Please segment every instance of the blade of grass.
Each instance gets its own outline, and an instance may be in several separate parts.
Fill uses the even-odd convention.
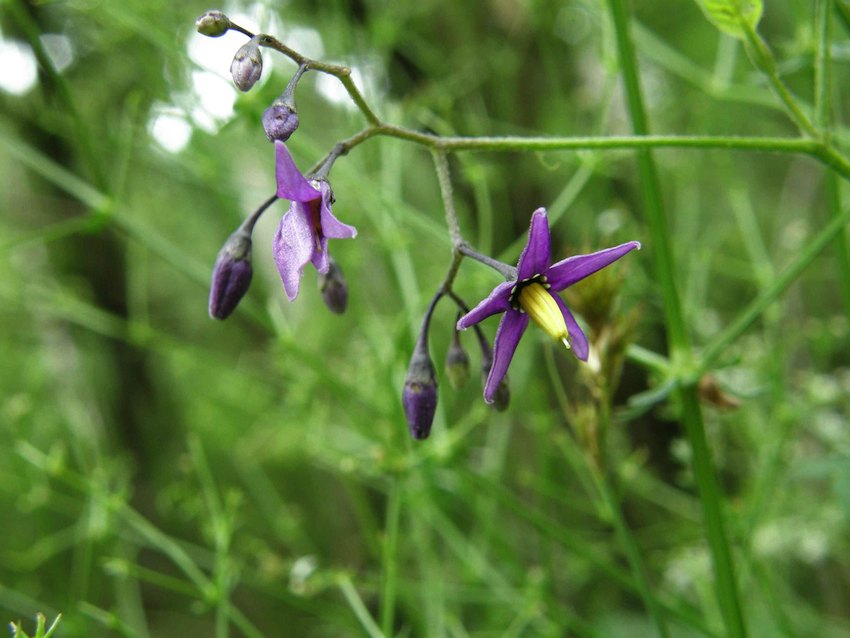
[[[336,579],[337,585],[363,628],[370,638],[385,638],[385,636],[374,620],[354,587],[351,579],[349,575],[343,573],[338,575]]]
[[[693,469],[699,490],[715,575],[715,590],[728,635],[734,637],[744,637],[747,633],[739,598],[732,557],[725,531],[721,493],[706,438],[703,418],[694,384],[678,388],[682,409],[681,416],[692,451]],[[663,298],[669,346],[674,364],[692,365],[692,354],[674,275],[675,267],[667,221],[654,161],[650,150],[639,150],[638,163],[642,198],[648,221],[656,270]],[[650,134],[638,72],[634,47],[629,28],[629,19],[624,0],[609,0],[608,4],[617,42],[618,54],[634,133],[639,136]]]
[[[393,636],[393,630],[398,569],[399,531],[403,486],[399,483],[400,479],[394,479],[390,488],[387,505],[386,520],[383,544],[382,561],[383,565],[382,580],[382,593],[380,613],[380,623],[383,633],[387,636]]]

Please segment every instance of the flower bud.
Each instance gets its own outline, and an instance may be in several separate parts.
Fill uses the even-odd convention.
[[[402,401],[410,432],[414,439],[419,440],[427,438],[430,433],[437,405],[437,382],[434,367],[428,352],[424,339],[419,339],[411,359],[404,385]]]
[[[235,84],[241,91],[246,92],[252,88],[256,82],[261,78],[263,63],[260,49],[256,42],[256,38],[254,38],[238,49],[233,59],[230,70]]]
[[[297,128],[299,124],[299,120],[294,102],[284,102],[277,99],[270,107],[266,109],[262,117],[263,126],[268,139],[273,142],[277,140],[284,142],[287,141]]]
[[[198,17],[195,23],[196,29],[200,34],[210,37],[219,37],[225,34],[229,29],[231,25],[229,18],[223,12],[216,10],[210,10]]]
[[[446,355],[445,364],[445,371],[451,386],[456,390],[462,388],[468,381],[470,377],[470,362],[468,354],[461,344],[459,334],[455,329],[451,343]]]
[[[318,281],[321,294],[326,306],[333,312],[337,314],[343,314],[347,308],[348,296],[348,287],[345,278],[341,269],[335,260],[329,256],[329,268],[327,273],[319,275]]]
[[[252,241],[249,234],[237,229],[227,240],[218,255],[213,271],[209,302],[209,313],[212,318],[223,320],[231,314],[247,291],[251,283],[252,275],[251,255]]]
[[[510,399],[510,390],[508,380],[508,375],[506,374],[500,383],[494,395],[492,404],[494,409],[500,412],[505,411],[509,405]],[[486,382],[493,364],[493,352],[488,343],[481,341],[482,353],[482,382],[486,387]]]

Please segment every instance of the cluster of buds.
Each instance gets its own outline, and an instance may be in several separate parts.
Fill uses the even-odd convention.
[[[277,183],[276,193],[243,223],[228,239],[220,251],[213,271],[209,302],[209,315],[217,319],[225,319],[233,312],[248,290],[253,274],[251,255],[253,229],[260,215],[279,198],[290,200],[290,208],[282,218],[273,243],[275,259],[286,294],[291,301],[297,296],[304,267],[310,261],[319,272],[319,285],[322,298],[331,311],[338,314],[346,310],[348,298],[348,287],[341,269],[328,253],[328,238],[354,238],[356,230],[335,218],[331,210],[334,199],[326,174],[329,167],[324,167],[324,173],[303,176],[284,144],[298,128],[299,122],[295,100],[296,86],[309,67],[302,63],[288,83],[282,94],[271,103],[262,116],[262,123],[266,136],[275,145],[275,175]],[[262,76],[264,66],[260,46],[273,46],[276,41],[271,36],[250,34],[220,11],[214,10],[205,13],[196,20],[197,32],[210,37],[219,37],[232,30],[249,35],[249,40],[236,51],[230,69],[234,84],[242,91],[250,91]]]
[[[410,432],[414,439],[421,440],[429,436],[435,418],[438,395],[438,385],[435,367],[429,349],[429,335],[432,316],[438,301],[444,296],[441,290],[434,298],[426,311],[422,324],[410,361],[402,392],[402,403]],[[453,389],[460,390],[467,384],[470,378],[470,358],[461,341],[460,331],[454,327],[448,351],[445,356],[444,371]],[[475,326],[475,331],[481,352],[482,382],[487,383],[493,364],[493,351],[479,327]],[[501,379],[492,404],[496,410],[503,411],[508,407],[510,396],[507,375]],[[460,306],[466,307],[460,299],[452,295]]]

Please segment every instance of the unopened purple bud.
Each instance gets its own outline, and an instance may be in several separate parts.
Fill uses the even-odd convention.
[[[508,380],[508,375],[506,374],[500,383],[494,395],[492,405],[495,410],[501,412],[505,411],[508,407],[510,402],[510,390]],[[482,344],[482,381],[485,386],[493,363],[493,350],[486,344]]]
[[[419,340],[410,362],[404,385],[402,401],[410,432],[413,438],[417,440],[423,440],[429,436],[435,414],[437,402],[437,382],[434,367],[423,340]]]
[[[451,386],[456,390],[462,388],[468,381],[470,377],[470,362],[468,354],[461,344],[458,331],[455,330],[452,339],[451,343],[446,355],[445,364],[445,370]]]
[[[321,294],[326,306],[333,312],[337,314],[343,314],[347,308],[348,296],[348,287],[345,278],[341,269],[337,263],[333,258],[329,257],[329,268],[327,273],[319,275],[318,281]]]
[[[273,142],[277,140],[284,142],[287,141],[297,128],[299,124],[299,120],[294,102],[284,102],[276,100],[270,107],[265,110],[262,119],[264,130],[269,140]]]
[[[234,82],[239,89],[244,92],[249,91],[261,77],[263,64],[260,49],[256,42],[256,38],[253,38],[240,48],[234,56],[231,66],[231,72]]]
[[[211,317],[222,320],[227,318],[233,311],[246,293],[250,285],[252,277],[251,251],[252,247],[251,236],[240,229],[231,235],[225,243],[218,255],[213,271],[209,302],[209,313]]]
[[[225,34],[229,30],[231,23],[228,17],[222,12],[218,10],[210,10],[201,15],[195,22],[196,29],[201,34],[210,37],[219,37]]]

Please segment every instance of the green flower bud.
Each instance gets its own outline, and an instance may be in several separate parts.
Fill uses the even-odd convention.
[[[455,329],[445,360],[445,371],[451,386],[456,390],[461,388],[469,381],[470,375],[470,360],[468,354],[461,344],[458,331]]]
[[[201,34],[210,37],[219,37],[223,35],[230,29],[231,23],[228,17],[222,12],[218,10],[210,10],[201,15],[195,22],[196,30]]]

